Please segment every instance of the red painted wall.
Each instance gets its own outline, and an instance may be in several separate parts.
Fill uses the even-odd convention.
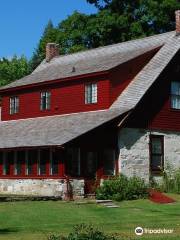
[[[113,69],[110,73],[105,75],[93,76],[86,78],[71,80],[66,81],[52,82],[46,85],[47,86],[42,85],[30,88],[20,89],[10,93],[9,91],[5,92],[2,100],[2,120],[12,120],[46,116],[62,114],[66,114],[80,112],[91,111],[109,108],[111,104],[115,101],[122,91],[123,91],[136,75],[147,63],[154,55],[157,51],[157,49],[146,53],[136,58]],[[97,82],[98,86],[98,100],[97,104],[85,104],[85,83],[89,82]],[[51,90],[51,106],[50,110],[42,111],[40,109],[40,90]],[[18,95],[20,104],[19,113],[11,115],[9,113],[9,97],[14,95]]]
[[[180,131],[180,110],[176,110],[171,108],[171,81],[180,81],[180,68],[177,72],[176,67],[180,59],[180,56],[177,55],[162,74],[153,85],[149,90],[145,96],[137,107],[135,111],[131,116],[129,121],[128,121],[126,126],[130,127],[147,128],[151,129],[175,131]]]
[[[132,80],[138,73],[150,60],[155,54],[158,50],[159,49],[155,49],[155,50],[150,51],[130,61],[121,65],[121,66],[116,68],[111,71],[110,76],[111,81],[110,92],[110,98],[111,104],[113,103],[122,92],[128,85]]]
[[[86,79],[86,81],[80,80],[61,82],[57,84],[52,84],[47,87],[39,87],[35,89],[21,90],[16,91],[10,94],[12,95],[7,94],[3,96],[2,103],[2,120],[9,120],[22,119],[36,117],[51,115],[61,114],[65,114],[78,112],[91,111],[100,109],[104,109],[108,108],[110,104],[109,93],[109,81],[104,77],[98,76],[100,77],[96,78]],[[97,82],[98,88],[98,100],[97,104],[85,104],[85,83],[89,82]],[[51,110],[41,111],[40,108],[40,90],[51,90]],[[11,115],[9,113],[9,97],[14,95],[18,95],[20,103],[19,113]]]

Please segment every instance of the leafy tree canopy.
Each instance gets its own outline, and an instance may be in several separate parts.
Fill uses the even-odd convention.
[[[19,59],[17,56],[15,56],[10,60],[6,58],[1,59],[0,62],[0,86],[7,84],[13,81],[21,78],[24,76],[29,74],[30,72],[28,60],[23,56],[22,55]]]
[[[82,50],[106,45],[155,34],[174,30],[175,23],[174,18],[174,11],[180,8],[180,2],[177,0],[85,0],[88,2],[95,5],[98,9],[97,14],[88,15],[77,12],[75,12],[65,20],[59,23],[57,27],[54,27],[51,20],[46,27],[43,35],[33,55],[31,62],[31,68],[33,69],[45,58],[45,45],[49,42],[55,42],[59,44],[60,48],[60,54],[65,54],[75,52]]]

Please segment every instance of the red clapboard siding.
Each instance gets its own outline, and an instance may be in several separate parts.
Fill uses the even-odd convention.
[[[159,49],[155,49],[144,54],[130,61],[119,66],[114,69],[107,75],[92,76],[87,79],[83,78],[70,81],[60,81],[55,83],[51,82],[46,86],[40,85],[39,87],[35,86],[31,88],[15,90],[11,93],[7,91],[4,95],[2,99],[2,120],[12,120],[29,118],[54,115],[61,114],[65,114],[97,110],[106,109],[110,107],[110,106],[127,86],[135,76],[147,63],[154,55]],[[98,100],[97,104],[85,104],[85,83],[89,82],[97,82],[98,86]],[[40,108],[40,90],[51,90],[51,110],[41,111]],[[20,105],[19,113],[11,115],[9,113],[9,97],[15,95],[19,95]]]
[[[20,102],[20,108],[18,114],[10,115],[9,112],[9,95],[4,96],[2,102],[2,120],[9,120],[30,118],[34,117],[47,116],[59,114],[64,114],[95,110],[108,108],[110,104],[109,95],[109,80],[99,78],[102,80],[92,78],[83,82],[83,81],[66,82],[62,82],[56,85],[52,84],[45,88],[40,86],[38,89],[32,89],[24,90],[12,93],[11,95],[18,95]],[[88,83],[89,82],[97,82],[98,86],[98,104],[85,104],[85,84],[84,82]],[[51,110],[41,111],[40,108],[40,90],[51,90]]]
[[[180,72],[175,72],[174,69],[179,61],[180,56],[176,56],[176,57],[166,69],[163,73],[156,81],[142,100],[138,106],[135,111],[131,116],[127,123],[126,127],[146,128],[158,130],[176,131],[180,131],[180,110],[176,110],[171,108],[171,81],[180,81]]]
[[[113,70],[110,74],[110,80],[111,78],[110,84],[111,82],[110,93],[111,95],[110,99],[111,103],[112,104],[122,92],[128,85],[137,74],[150,60],[155,54],[158,50],[159,49],[155,49],[155,50],[150,51],[130,61],[125,63],[118,67],[114,69]]]

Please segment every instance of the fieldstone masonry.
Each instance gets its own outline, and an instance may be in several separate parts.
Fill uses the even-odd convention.
[[[65,196],[67,189],[67,185],[65,180],[63,178],[62,180],[56,179],[0,179],[0,193],[3,194],[27,195],[32,196],[49,196],[47,197],[53,196],[60,197],[64,200]],[[72,186],[73,192],[73,197],[77,198],[85,196],[84,195],[84,180],[79,180],[73,179],[69,181]]]
[[[119,156],[119,162],[120,172],[128,176],[132,176],[135,175],[143,178],[148,183],[150,175],[149,172],[149,134],[162,135],[164,136],[164,158],[165,168],[169,165],[175,169],[180,167],[180,132],[160,131],[151,131],[144,129],[124,128],[119,131],[118,140],[120,153]]]

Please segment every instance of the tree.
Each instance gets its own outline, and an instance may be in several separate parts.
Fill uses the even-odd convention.
[[[30,64],[30,68],[32,72],[41,62],[45,57],[45,48],[47,43],[52,42],[56,42],[56,38],[57,38],[58,31],[53,25],[52,21],[50,19],[48,23],[45,27],[42,37],[41,37],[37,47],[34,52],[29,64]]]
[[[127,25],[129,25],[129,29],[132,34],[128,34],[130,38],[136,36],[136,32],[138,37],[140,33],[143,35],[147,35],[170,31],[174,29],[174,11],[180,8],[180,4],[179,0],[87,0],[88,3],[94,4],[101,12],[105,9],[109,9],[111,14],[116,13],[118,16],[118,18],[123,16],[127,18]]]
[[[19,79],[30,73],[29,64],[27,59],[23,56],[22,55],[19,59],[17,56],[15,56],[10,60],[6,58],[1,59],[0,62],[0,86],[2,86],[7,84],[17,79]]]
[[[45,47],[48,42],[54,42],[59,44],[60,48],[60,53],[61,55],[74,52],[120,42],[164,32],[174,30],[175,24],[174,11],[180,8],[180,4],[179,0],[85,0],[88,2],[95,5],[98,9],[97,14],[88,15],[77,12],[75,12],[60,23],[55,28],[50,20],[47,25],[31,60],[31,69],[33,70],[45,57]]]

